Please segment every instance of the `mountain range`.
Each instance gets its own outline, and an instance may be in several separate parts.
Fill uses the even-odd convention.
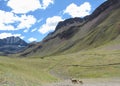
[[[18,55],[23,56],[28,56],[37,55],[41,57],[43,57],[53,55],[64,54],[76,52],[83,50],[87,50],[90,49],[95,48],[108,43],[118,38],[120,34],[120,21],[119,23],[120,15],[120,0],[108,0],[102,4],[90,15],[83,18],[71,18],[64,21],[59,22],[54,32],[49,33],[42,41],[36,44],[34,44],[30,47],[26,48],[23,52]]]
[[[63,21],[59,22],[54,31],[50,33],[40,42],[36,43],[32,43],[28,44],[24,41],[19,38],[13,37],[8,38],[0,40],[0,51],[3,52],[12,53],[16,53],[20,56],[24,56],[22,57],[29,56],[37,56],[44,57],[54,55],[65,54],[77,52],[83,50],[87,50],[95,48],[106,44],[114,40],[119,40],[120,32],[120,10],[120,0],[107,0],[107,1],[100,5],[92,14],[87,16],[83,18],[77,18],[79,17],[67,19]],[[4,44],[6,46],[1,46]],[[18,46],[23,46],[21,47]],[[15,46],[17,47],[14,47]]]

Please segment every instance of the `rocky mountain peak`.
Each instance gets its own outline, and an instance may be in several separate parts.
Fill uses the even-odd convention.
[[[28,43],[27,43],[19,37],[10,36],[12,37],[3,38],[5,39],[0,39],[0,52],[3,52],[2,56],[3,55],[5,55],[19,52],[24,49],[24,48],[28,46]]]
[[[5,45],[15,45],[26,46],[28,44],[26,42],[19,37],[18,37],[10,36],[12,37],[3,38],[5,39],[0,39],[0,46]]]

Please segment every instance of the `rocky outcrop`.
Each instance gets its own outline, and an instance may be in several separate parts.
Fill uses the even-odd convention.
[[[67,19],[64,21],[59,22],[57,26],[56,27],[55,31],[65,26],[75,23],[81,23],[85,21],[85,19],[84,18],[80,18],[76,17],[77,18],[73,18]]]

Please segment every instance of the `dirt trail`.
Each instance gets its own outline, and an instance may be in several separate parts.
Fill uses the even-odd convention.
[[[78,83],[80,84],[74,84],[69,80],[65,80],[60,82],[52,83],[44,85],[42,86],[120,86],[120,78],[116,78],[112,79],[82,79],[83,83],[83,84]]]

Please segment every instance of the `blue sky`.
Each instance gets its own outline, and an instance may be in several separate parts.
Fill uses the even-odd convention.
[[[27,42],[37,41],[41,41],[48,33],[54,31],[56,26],[59,21],[62,21],[68,18],[81,17],[85,17],[83,16],[89,15],[102,3],[106,1],[107,0],[0,0],[0,39],[1,39],[12,36],[18,36],[25,40]]]

